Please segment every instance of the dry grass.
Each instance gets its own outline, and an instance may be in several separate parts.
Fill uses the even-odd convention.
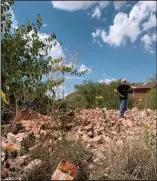
[[[86,171],[87,161],[91,155],[91,153],[85,149],[85,147],[79,142],[72,141],[68,141],[64,139],[59,141],[54,139],[54,136],[49,136],[40,141],[40,146],[30,152],[31,154],[31,160],[38,159],[42,160],[42,165],[34,170],[28,174],[25,174],[23,179],[32,180],[50,180],[52,174],[56,168],[58,164],[61,159],[64,159],[69,161],[75,165],[79,165],[81,169],[81,179],[87,179]]]
[[[157,180],[156,159],[156,138],[155,132],[154,134],[152,133],[146,132],[140,134],[132,140],[126,139],[125,138],[123,146],[118,146],[113,142],[111,143],[111,147],[104,153],[104,157],[106,157],[105,161],[102,164],[94,166],[93,177],[89,179],[91,179],[122,180]]]
[[[149,132],[143,132],[145,133],[140,133],[135,137],[133,137],[133,140],[126,138],[123,143],[123,146],[116,146],[115,142],[111,142],[111,147],[107,149],[104,153],[104,160],[96,163],[93,163],[92,156],[93,156],[90,150],[86,150],[82,143],[73,141],[66,141],[65,139],[58,141],[54,139],[54,136],[47,137],[40,141],[41,145],[33,151],[31,151],[31,160],[38,159],[42,160],[42,165],[29,174],[25,175],[25,179],[41,180],[45,180],[50,179],[53,172],[61,159],[65,159],[71,162],[80,166],[82,179],[99,180],[157,180],[156,159],[156,144],[155,140],[156,136],[155,133]],[[89,169],[89,165],[93,165],[93,169]],[[48,139],[50,142],[45,143]]]

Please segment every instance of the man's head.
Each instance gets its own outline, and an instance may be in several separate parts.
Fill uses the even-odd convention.
[[[121,80],[122,84],[126,84],[126,79],[124,78]]]

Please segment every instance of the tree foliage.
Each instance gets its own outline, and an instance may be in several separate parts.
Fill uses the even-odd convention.
[[[148,96],[148,108],[153,109],[157,109],[157,98],[156,93],[157,95],[156,89],[153,89],[149,91]]]
[[[1,63],[1,84],[2,90],[5,94],[10,106],[2,105],[2,112],[3,112],[9,109],[13,112],[17,110],[17,109],[30,108],[46,113],[47,107],[48,104],[52,104],[54,98],[55,100],[55,87],[60,86],[64,81],[64,74],[69,73],[75,76],[80,76],[87,72],[86,71],[79,73],[76,68],[74,64],[69,65],[65,64],[63,58],[55,58],[50,54],[52,47],[59,46],[60,42],[56,40],[56,36],[55,32],[50,35],[40,33],[40,29],[42,26],[42,19],[38,13],[35,23],[27,21],[26,25],[22,25],[15,28],[12,27],[12,19],[11,6],[15,3],[11,0],[9,1],[2,1],[1,4],[2,8],[1,15],[2,19],[1,28],[2,37],[1,42],[2,46],[1,55],[2,60]],[[53,97],[48,97],[45,93],[49,90],[53,93]],[[51,74],[51,78],[48,78],[44,83],[42,77],[44,76],[50,77]]]
[[[120,80],[112,82],[110,84],[100,83],[95,82],[91,81],[84,81],[83,84],[77,85],[75,86],[76,92],[75,90],[75,94],[69,95],[67,98],[67,100],[71,106],[74,105],[74,108],[76,104],[78,107],[85,108],[90,108],[101,107],[101,108],[105,107],[108,109],[119,109],[119,99],[118,95],[114,92],[114,89],[120,84]],[[132,98],[133,97],[129,96],[129,108],[132,107]],[[78,105],[79,103],[79,107]]]

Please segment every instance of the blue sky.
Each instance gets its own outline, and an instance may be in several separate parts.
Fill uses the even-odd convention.
[[[55,32],[58,40],[62,42],[62,47],[60,47],[56,50],[58,56],[67,56],[67,51],[70,51],[72,54],[79,53],[77,59],[78,63],[77,65],[79,69],[88,68],[89,71],[83,78],[69,79],[65,82],[71,93],[73,85],[81,83],[84,80],[90,80],[103,82],[109,82],[112,80],[124,77],[131,82],[144,82],[152,74],[156,72],[156,1],[146,1],[140,2],[136,1],[131,3],[124,1],[115,1],[111,2],[105,1],[68,1],[70,2],[62,1],[16,1],[12,9],[14,15],[13,22],[15,26],[25,24],[27,20],[34,21],[39,13],[43,20],[44,27],[42,27],[40,33],[50,34]]]

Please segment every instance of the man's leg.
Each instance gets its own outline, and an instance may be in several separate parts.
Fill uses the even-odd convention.
[[[124,113],[125,106],[124,102],[125,104],[125,100],[120,100],[120,115],[118,116],[123,117]]]
[[[128,105],[128,100],[124,100],[124,112],[125,114],[126,109],[127,111]],[[124,115],[124,114],[123,114],[123,115]]]

